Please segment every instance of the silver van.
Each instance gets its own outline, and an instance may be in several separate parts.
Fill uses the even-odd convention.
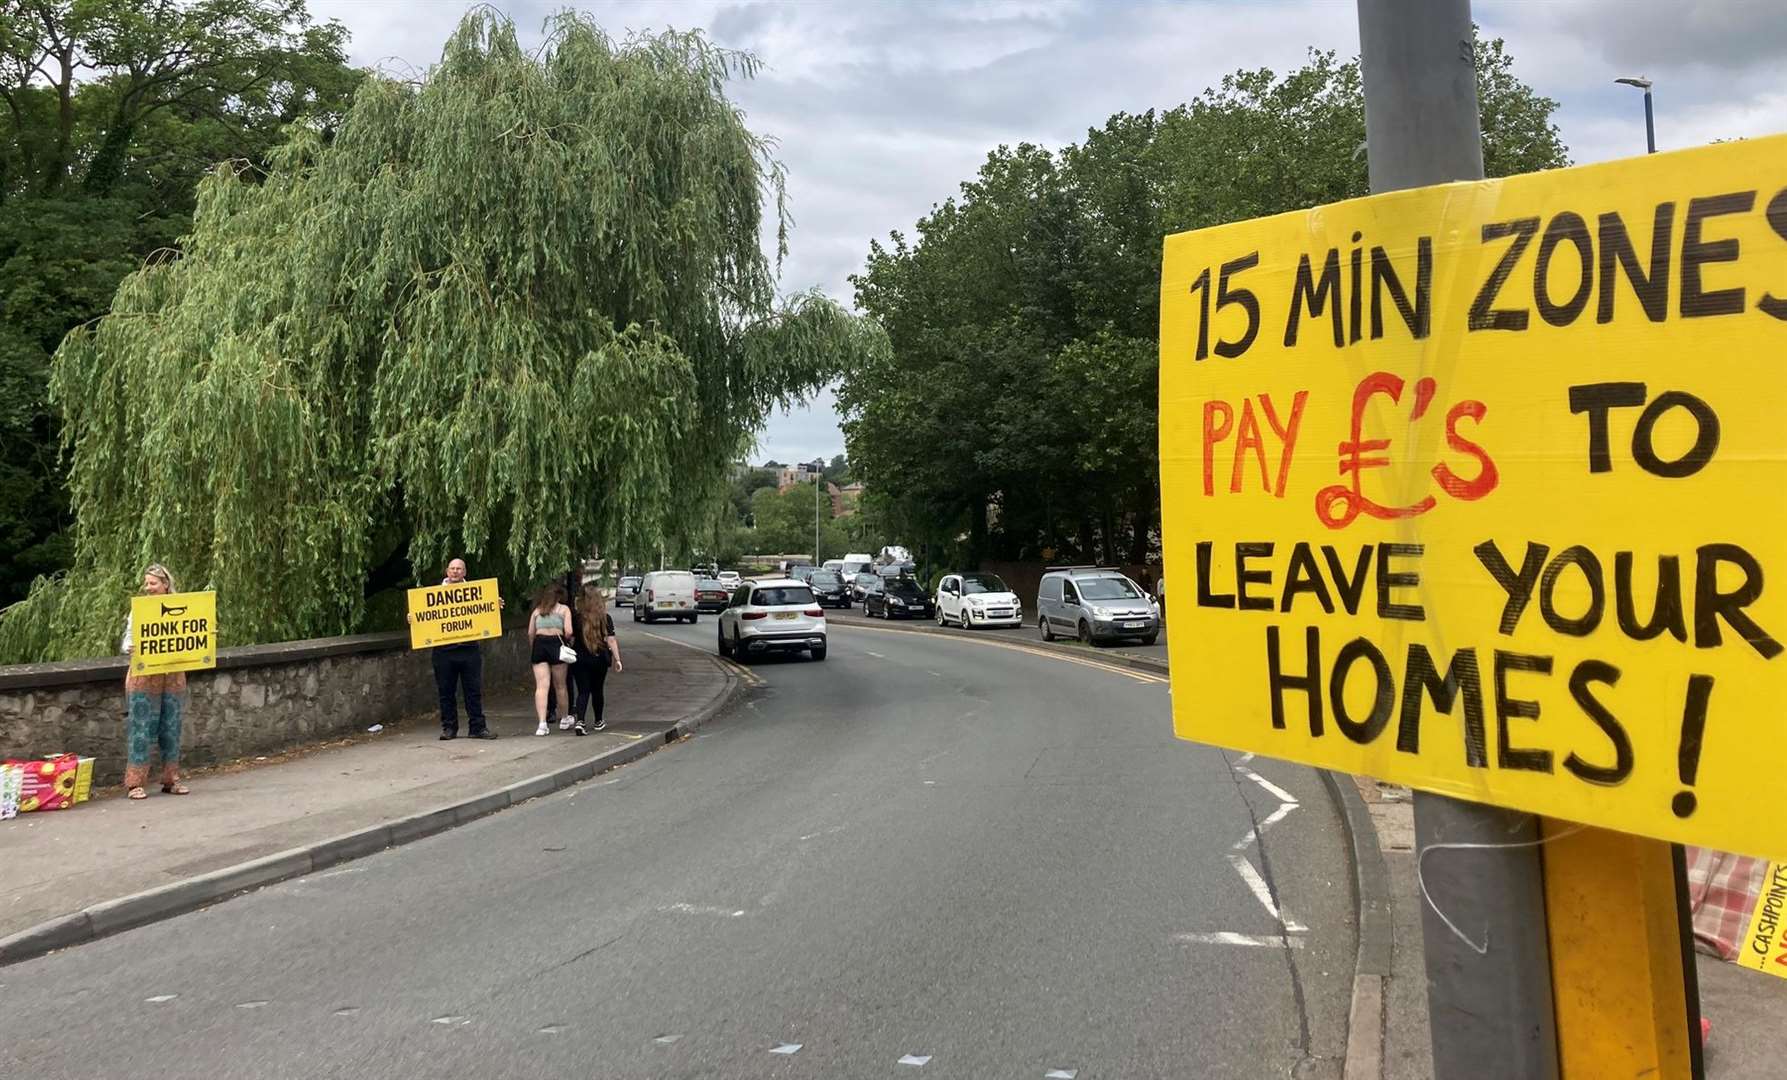
[[[1159,608],[1140,586],[1116,569],[1089,567],[1050,567],[1040,582],[1038,598],[1038,621],[1042,639],[1051,641],[1058,637],[1072,637],[1088,644],[1128,639],[1154,645],[1161,628]]]

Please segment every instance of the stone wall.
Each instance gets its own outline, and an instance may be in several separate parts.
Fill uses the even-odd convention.
[[[435,712],[437,699],[429,655],[409,650],[407,631],[221,649],[215,671],[188,673],[190,703],[183,730],[182,761],[191,766],[209,765],[359,731],[376,724]],[[95,757],[95,784],[120,781],[123,771],[125,658],[0,667],[0,758],[34,759],[60,751]],[[501,639],[484,643],[486,692],[527,672],[525,632],[511,627]]]

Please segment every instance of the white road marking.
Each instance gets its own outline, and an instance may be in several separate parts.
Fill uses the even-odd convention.
[[[358,1007],[349,1006],[334,1011],[333,1015],[338,1016],[348,1016],[353,1015],[360,1011]]]
[[[255,1009],[268,1005],[270,1001],[262,1000],[256,1000],[254,1001],[247,1001],[236,1004],[235,1008],[242,1009]]]
[[[799,837],[799,841],[807,841],[823,835],[832,835],[844,831],[845,825],[836,825],[820,831]]]
[[[551,1024],[540,1028],[537,1033],[550,1035],[559,1033],[565,1030],[565,1025]]]
[[[470,1022],[469,1017],[461,1015],[447,1015],[432,1019],[431,1023],[442,1025],[466,1024]]]
[[[1255,752],[1247,752],[1242,755],[1236,760],[1235,764],[1240,765],[1245,765],[1256,757]]]
[[[935,671],[927,669],[927,673],[932,676],[940,678],[944,677],[942,673]]]
[[[1258,785],[1281,802],[1293,805],[1301,805],[1296,797],[1266,780],[1254,771],[1237,766],[1236,771]]]
[[[887,658],[882,654],[867,650],[865,650],[866,655],[879,659],[885,660]]]
[[[657,909],[661,911],[675,911],[679,913],[718,916],[733,918],[742,916],[747,913],[743,909],[736,910],[707,905],[695,905],[679,902]]]
[[[786,1043],[778,1046],[768,1051],[773,1054],[788,1055],[796,1054],[802,1047],[802,1044],[794,1043]]]
[[[1245,856],[1232,852],[1228,857],[1230,862],[1254,895],[1256,899],[1272,918],[1282,924],[1288,933],[1304,933],[1307,928],[1287,918],[1273,900],[1269,887]]]
[[[1120,667],[1113,664],[1069,656],[1053,650],[1019,645],[964,635],[949,635],[954,640],[965,641],[977,645],[1008,650],[1096,669],[1142,682],[1160,685],[1168,684],[1170,680],[1166,677]],[[914,631],[866,626],[850,623],[837,624],[853,631],[890,634],[910,634]]]
[[[175,999],[179,996],[176,994],[163,994],[149,997],[143,1000],[148,1003],[164,1003]]]
[[[1240,851],[1251,845],[1260,836],[1298,807],[1296,803],[1287,803],[1282,805],[1260,823],[1257,829],[1250,829],[1241,840],[1232,845],[1233,850]]]
[[[1074,1080],[1077,1076],[1077,1070],[1059,1069],[1052,1069],[1044,1074],[1044,1080]]]
[[[1298,937],[1290,937],[1284,938],[1269,936],[1248,935],[1231,932],[1207,932],[1205,933],[1180,933],[1172,935],[1175,941],[1191,944],[1214,944],[1253,947],[1284,947],[1299,949],[1303,947],[1305,939]]]
[[[316,880],[320,880],[349,874],[361,873],[365,871],[365,867],[351,867],[327,872],[316,876]]]
[[[681,1034],[669,1034],[656,1037],[653,1041],[658,1044],[669,1045],[674,1043],[681,1038]]]
[[[931,1059],[931,1055],[916,1055],[908,1054],[899,1059],[898,1064],[902,1065],[917,1066],[921,1067],[928,1063]]]

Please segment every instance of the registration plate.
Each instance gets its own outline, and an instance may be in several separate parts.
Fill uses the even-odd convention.
[[[793,620],[798,617],[798,613],[792,612],[779,612],[774,614],[774,618],[778,620]]]
[[[1129,629],[1143,629],[1149,624],[1145,621],[1135,621],[1131,622],[1127,622],[1123,624],[1124,628]]]

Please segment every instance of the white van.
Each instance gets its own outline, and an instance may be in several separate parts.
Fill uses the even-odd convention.
[[[661,618],[672,618],[697,624],[699,617],[696,601],[696,577],[692,572],[685,570],[664,570],[645,574],[633,603],[633,621],[655,622]]]

